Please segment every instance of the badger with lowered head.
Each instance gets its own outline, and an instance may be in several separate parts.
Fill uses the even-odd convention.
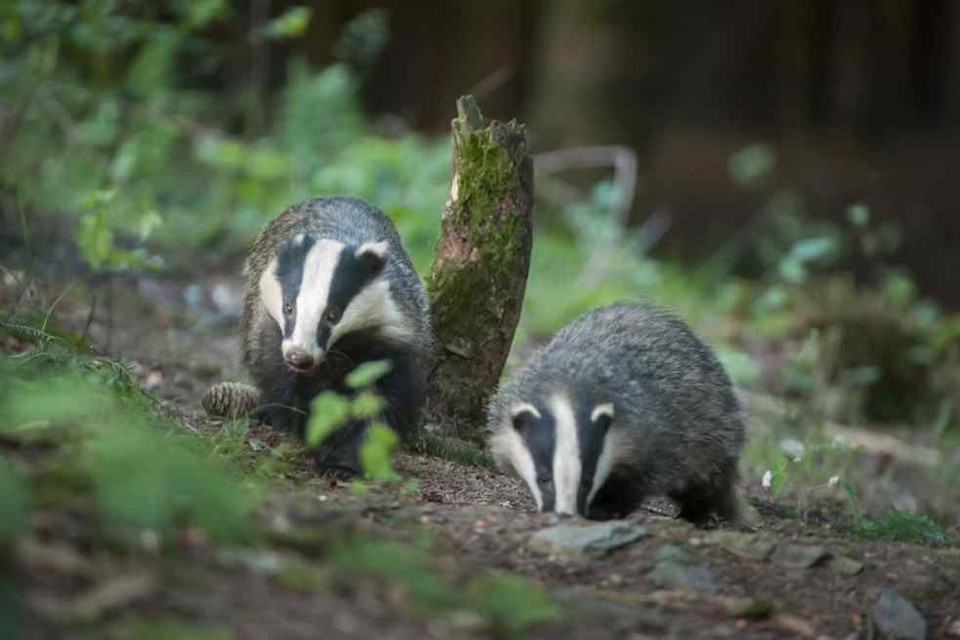
[[[742,514],[737,482],[739,456],[744,440],[744,419],[728,377],[710,349],[678,318],[653,306],[620,303],[587,312],[564,328],[500,389],[490,403],[488,425],[491,451],[501,467],[520,476],[530,488],[539,510],[599,519],[622,517],[637,508],[646,496],[668,496],[680,505],[680,517],[702,524],[712,514],[737,522]]]
[[[242,322],[243,361],[260,391],[260,404],[252,420],[303,433],[312,399],[325,389],[350,394],[344,382],[346,375],[363,361],[388,360],[392,367],[376,386],[385,403],[385,420],[403,438],[416,430],[425,389],[426,367],[432,343],[425,289],[391,221],[382,212],[360,200],[351,198],[320,198],[293,205],[268,224],[256,240],[245,265],[246,289]],[[316,459],[319,469],[347,474],[359,473],[359,450],[365,435],[366,424],[356,421],[333,433],[319,448]]]

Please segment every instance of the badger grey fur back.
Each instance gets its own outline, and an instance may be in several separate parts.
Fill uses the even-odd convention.
[[[347,373],[364,361],[386,359],[391,361],[393,368],[376,386],[386,401],[385,418],[403,437],[416,428],[426,380],[426,367],[432,346],[427,297],[422,283],[391,221],[382,212],[357,198],[318,198],[293,205],[269,223],[257,238],[245,264],[246,289],[241,327],[244,363],[261,392],[262,407],[253,415],[255,420],[302,431],[312,397],[327,389],[349,393],[343,382]],[[364,280],[360,292],[376,283],[388,283],[384,300],[389,303],[389,313],[376,314],[357,331],[344,327],[344,335],[333,336],[331,344],[323,344],[322,360],[317,363],[310,359],[310,371],[292,370],[280,348],[289,338],[289,328],[271,314],[264,301],[263,278],[273,277],[268,268],[278,271],[277,261],[292,243],[300,242],[301,248],[309,237],[300,259],[305,261],[311,248],[332,240],[351,249],[377,244],[378,270],[372,280]],[[337,435],[343,442],[327,443],[342,450],[333,466],[357,466],[356,451],[362,438],[361,425],[353,425]],[[298,287],[316,286],[304,270]],[[347,299],[351,304],[358,296]]]
[[[609,435],[615,442],[612,467],[603,487],[597,487],[587,515],[600,518],[626,515],[648,495],[668,495],[680,503],[682,516],[698,522],[712,511],[732,520],[738,518],[737,463],[744,441],[743,417],[728,377],[712,352],[679,318],[654,306],[620,303],[587,312],[565,327],[519,371],[502,385],[489,406],[490,447],[501,466],[515,471],[525,463],[510,430],[517,428],[511,421],[517,406],[532,405],[537,418],[550,397],[560,394],[573,402],[581,435],[590,433],[591,408],[610,407]]]

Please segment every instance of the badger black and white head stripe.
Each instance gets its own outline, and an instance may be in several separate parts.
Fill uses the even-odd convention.
[[[546,397],[541,403],[523,402],[512,405],[507,418],[511,423],[498,430],[491,440],[492,451],[500,465],[515,472],[528,484],[540,511],[554,511],[559,514],[585,515],[598,490],[605,482],[624,451],[618,444],[620,440],[616,431],[611,429],[614,412],[612,403],[593,404],[585,400],[577,400],[562,392],[556,392]]]
[[[316,238],[309,234],[299,234],[281,244],[271,262],[262,274],[259,285],[261,301],[269,314],[281,329],[283,336],[281,349],[285,360],[295,370],[308,370],[323,360],[330,347],[342,336],[361,329],[382,328],[386,334],[402,332],[406,324],[390,297],[389,283],[380,276],[386,264],[388,246],[386,242],[370,242],[357,247],[327,238]]]

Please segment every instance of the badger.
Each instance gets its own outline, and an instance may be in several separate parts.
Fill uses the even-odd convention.
[[[392,368],[376,384],[376,390],[385,402],[384,420],[404,440],[416,432],[425,390],[426,368],[432,344],[426,291],[389,217],[360,199],[334,197],[314,199],[291,206],[268,224],[256,239],[245,264],[246,289],[241,323],[243,362],[260,392],[260,406],[251,414],[251,420],[303,434],[312,399],[326,389],[349,395],[345,379],[348,373],[365,361],[388,360]],[[319,470],[348,475],[359,474],[359,449],[367,432],[363,421],[352,421],[325,440],[314,456]]]
[[[711,350],[675,315],[656,306],[621,302],[587,312],[562,329],[513,376],[501,385],[488,406],[488,444],[498,466],[524,480],[540,511],[602,519],[625,517],[648,496],[667,496],[679,504],[680,517],[702,525],[714,514],[736,523],[744,513],[737,485],[739,456],[744,442],[744,418],[728,377]]]

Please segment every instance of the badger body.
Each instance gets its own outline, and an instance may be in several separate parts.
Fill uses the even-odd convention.
[[[424,393],[427,363],[432,343],[425,289],[391,221],[383,213],[361,200],[350,198],[321,198],[293,205],[268,224],[256,240],[245,264],[246,289],[241,327],[244,362],[262,397],[251,419],[303,433],[312,399],[325,389],[350,394],[344,379],[353,368],[367,361],[388,360],[392,367],[375,388],[385,401],[384,419],[404,439],[417,429]],[[359,473],[358,453],[367,425],[356,421],[332,434],[316,454],[320,469]]]
[[[587,312],[557,333],[555,337],[499,389],[490,403],[488,426],[491,450],[499,466],[520,476],[532,491],[539,510],[603,519],[623,516],[637,508],[646,496],[668,496],[680,505],[680,517],[702,524],[712,513],[734,522],[740,518],[741,499],[736,486],[739,456],[744,440],[743,416],[729,379],[711,350],[677,317],[654,306],[620,303]]]

